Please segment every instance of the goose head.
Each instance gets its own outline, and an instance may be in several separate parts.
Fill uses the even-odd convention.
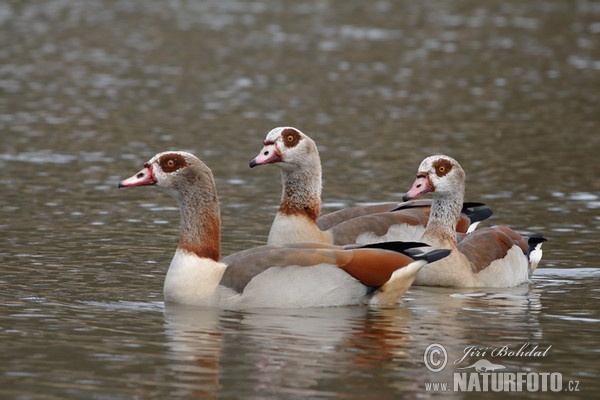
[[[440,196],[450,196],[457,193],[464,193],[464,185],[465,175],[464,171],[458,162],[454,159],[445,155],[434,155],[424,159],[418,168],[417,177],[409,191],[403,197],[404,201],[415,199],[427,193],[432,192]]]
[[[250,167],[261,165],[277,163],[282,169],[294,169],[300,166],[313,164],[319,160],[319,156],[316,144],[312,139],[297,129],[292,127],[278,127],[271,130],[267,135],[264,141],[264,146],[257,156],[250,163]]]
[[[132,187],[153,185],[165,189],[178,199],[187,194],[192,190],[197,189],[199,185],[208,183],[213,181],[212,173],[208,167],[193,154],[181,151],[167,151],[157,154],[144,164],[144,168],[131,177],[120,182],[118,188],[127,187]]]
[[[143,169],[129,178],[119,182],[119,187],[132,187],[152,185],[166,190],[177,199],[180,206],[181,219],[179,248],[195,254],[200,257],[207,257],[218,261],[220,257],[220,213],[215,184],[211,170],[199,159],[190,153],[179,151],[167,151],[156,155],[144,164]]]

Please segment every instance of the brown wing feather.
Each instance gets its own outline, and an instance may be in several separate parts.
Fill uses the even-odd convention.
[[[421,224],[426,227],[430,212],[431,200],[414,200],[409,202],[399,203],[386,203],[374,205],[352,207],[327,214],[318,218],[317,224],[321,230],[327,231],[342,223],[349,222],[354,219],[373,215],[374,214],[394,212],[392,214],[400,214],[404,216],[419,220],[419,222],[409,223],[411,225],[416,225]],[[456,230],[458,232],[466,232],[472,222],[468,216],[463,213],[459,218]],[[349,240],[345,243],[352,243]],[[342,241],[337,242],[342,244]]]
[[[466,233],[468,229],[471,224],[471,220],[468,217],[463,214],[461,214],[458,220],[456,228],[456,232],[462,233]]]
[[[390,251],[386,251],[366,249],[357,249],[352,251],[352,257],[343,264],[338,262],[341,268],[365,285],[375,287],[381,286],[389,280],[394,271],[407,265],[415,260],[403,254]]]
[[[418,225],[425,225],[428,217],[422,210],[416,212],[408,211],[388,212],[363,216],[335,225],[330,231],[334,240],[335,244],[346,244],[355,243],[358,235],[367,232],[371,232],[378,236],[382,236],[386,234],[391,226],[400,224],[404,224],[413,226]]]
[[[494,260],[501,259],[505,257],[509,249],[516,245],[520,247],[526,255],[528,248],[527,241],[520,235],[507,227],[501,226],[492,227],[479,229],[469,234],[457,244],[458,250],[466,256],[472,264],[473,272],[478,273],[490,265]]]
[[[225,286],[233,289],[240,293],[244,290],[245,286],[257,275],[269,268],[274,267],[280,267],[292,265],[305,266],[310,266],[325,262],[332,263],[336,262],[335,253],[330,249],[331,245],[324,245],[314,244],[314,246],[303,245],[287,246],[263,246],[236,253],[221,260],[227,267],[222,278],[220,283]]]
[[[322,216],[317,219],[317,224],[321,230],[325,231],[340,223],[348,220],[366,215],[391,211],[399,205],[399,203],[386,203],[382,204],[365,206],[356,206],[332,212]]]
[[[491,227],[500,231],[512,239],[513,243],[519,246],[522,250],[524,254],[529,254],[529,246],[527,238],[521,235],[510,228],[505,226],[495,226]]]
[[[409,257],[397,252],[378,249],[344,249],[336,246],[311,243],[305,243],[291,246],[286,245],[278,246],[262,246],[233,254],[222,260],[227,266],[220,283],[241,293],[249,282],[257,275],[269,268],[291,266],[309,267],[323,263],[327,263],[338,266],[365,285],[370,286],[381,286],[387,281],[395,270],[404,266],[414,261]]]

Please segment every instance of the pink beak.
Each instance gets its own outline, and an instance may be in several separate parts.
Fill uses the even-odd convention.
[[[256,166],[261,165],[269,164],[279,162],[281,161],[280,155],[274,143],[270,142],[265,142],[263,149],[259,153],[256,158],[251,161],[249,165],[252,168]]]
[[[426,174],[419,174],[413,184],[409,191],[403,196],[403,201],[413,200],[421,196],[434,190],[433,186],[430,181]]]
[[[143,169],[134,175],[129,178],[119,182],[118,186],[119,188],[126,187],[133,187],[140,186],[153,185],[157,183],[152,171],[152,167],[148,164],[146,164]]]

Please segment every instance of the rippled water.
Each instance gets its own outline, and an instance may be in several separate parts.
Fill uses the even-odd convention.
[[[565,381],[579,381],[579,392],[562,392],[563,397],[588,396],[597,391],[600,318],[598,246],[600,227],[600,182],[595,171],[600,149],[600,52],[600,1],[452,1],[446,2],[340,1],[101,1],[56,0],[0,3],[0,299],[4,310],[0,315],[0,391],[5,398],[149,398],[182,397],[323,398],[336,396],[358,398],[427,397],[426,383],[451,382],[464,348],[551,347],[546,357],[487,357],[511,371],[561,372]],[[511,289],[457,290],[413,287],[400,307],[377,309],[355,307],[309,310],[261,310],[241,312],[163,307],[162,282],[177,241],[178,209],[171,198],[150,188],[118,192],[116,182],[134,173],[157,151],[186,148],[199,156],[214,170],[222,206],[224,255],[264,242],[279,199],[280,180],[277,168],[248,169],[268,129],[282,125],[296,126],[317,140],[324,167],[324,212],[349,205],[398,199],[412,182],[420,160],[439,151],[457,158],[467,172],[467,199],[484,201],[494,209],[493,223],[506,224],[522,232],[542,232],[548,237],[543,262],[530,285]],[[445,345],[450,363],[441,373],[428,372],[422,355],[432,343]]]

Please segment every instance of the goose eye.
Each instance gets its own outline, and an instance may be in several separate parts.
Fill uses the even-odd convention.
[[[169,159],[166,164],[168,167],[173,168],[175,165],[175,161],[173,159]]]
[[[290,143],[294,142],[295,138],[295,136],[291,134],[286,136],[286,140],[289,144]]]
[[[438,172],[443,173],[447,170],[446,169],[444,166],[439,166],[438,168]]]

